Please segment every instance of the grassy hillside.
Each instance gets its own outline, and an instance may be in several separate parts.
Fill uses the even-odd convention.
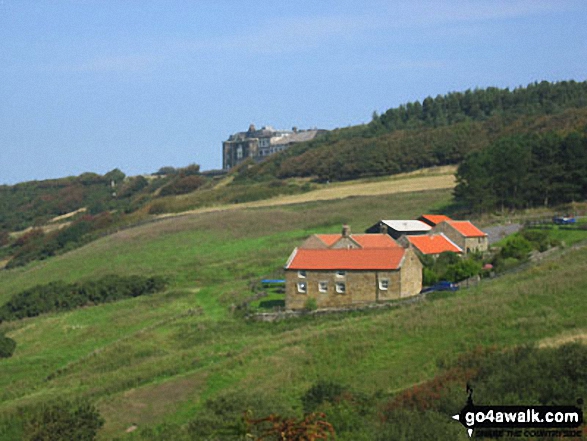
[[[300,143],[257,164],[245,162],[234,168],[225,178],[216,173],[201,173],[197,164],[178,169],[164,167],[150,176],[126,177],[118,168],[102,176],[87,172],[79,176],[0,187],[0,267],[14,268],[35,260],[42,260],[65,253],[119,228],[144,220],[151,216],[222,205],[250,203],[277,197],[289,197],[291,201],[304,200],[304,194],[323,189],[317,184],[371,177],[395,175],[430,167],[453,166],[460,163],[470,153],[483,150],[496,141],[512,135],[553,132],[564,135],[570,132],[583,132],[587,126],[587,82],[566,81],[557,83],[540,82],[512,90],[492,88],[455,92],[399,106],[373,118],[369,124],[334,130],[306,143]],[[69,213],[78,213],[64,220]]]
[[[0,360],[0,414],[9,415],[20,406],[65,397],[87,397],[96,402],[107,423],[100,433],[101,439],[125,438],[125,429],[136,423],[141,429],[163,423],[184,424],[195,417],[207,399],[241,391],[273,398],[293,412],[301,412],[300,395],[319,379],[332,379],[369,394],[379,390],[388,395],[433,377],[440,365],[479,345],[503,347],[546,339],[568,338],[570,334],[585,332],[587,277],[582,269],[587,250],[578,250],[526,272],[487,283],[452,296],[396,310],[295,320],[275,324],[249,323],[231,314],[231,306],[253,295],[251,284],[265,276],[278,276],[291,250],[304,238],[315,232],[336,232],[345,221],[358,233],[380,218],[411,218],[440,209],[451,201],[450,189],[430,191],[359,197],[262,208],[203,213],[165,219],[116,233],[63,255],[0,273],[0,305],[6,302],[11,295],[36,284],[57,280],[72,282],[111,274],[165,275],[172,284],[166,293],[2,324],[0,330],[18,342],[13,358]]]
[[[410,103],[389,110],[380,116],[374,115],[371,123],[332,131],[309,142],[298,144],[242,172],[234,181],[238,183],[292,177],[311,177],[319,181],[346,180],[360,177],[386,175],[410,171],[425,167],[460,163],[468,153],[483,149],[500,138],[507,136],[554,131],[564,134],[574,130],[580,131],[587,127],[587,82],[576,83],[572,81],[557,83],[540,82],[513,90],[492,88],[452,93],[434,98],[428,97],[421,102]]]

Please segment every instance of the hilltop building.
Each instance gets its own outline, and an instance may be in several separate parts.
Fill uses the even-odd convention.
[[[386,234],[368,234],[352,235],[346,225],[340,235],[314,235],[293,251],[285,267],[286,287],[286,308],[292,310],[305,308],[309,299],[314,299],[318,308],[340,307],[379,302],[408,297],[418,294],[422,287],[422,264],[411,247],[406,249],[399,245]]]
[[[272,154],[286,149],[296,143],[313,140],[317,134],[327,131],[318,129],[306,130],[299,130],[295,127],[291,130],[276,130],[269,126],[264,126],[258,131],[254,125],[250,125],[248,131],[235,133],[228,138],[228,140],[223,142],[223,169],[227,170],[237,165],[250,157],[255,161],[259,161]]]

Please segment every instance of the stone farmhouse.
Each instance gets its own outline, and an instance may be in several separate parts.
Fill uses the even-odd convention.
[[[295,126],[291,131],[287,130],[276,130],[269,126],[265,126],[258,130],[251,124],[247,132],[239,132],[229,136],[228,140],[223,142],[223,169],[227,170],[237,165],[250,157],[255,161],[259,161],[272,154],[286,149],[296,143],[313,140],[317,134],[327,131],[318,129],[306,130],[298,130]]]
[[[340,307],[380,302],[409,297],[418,294],[422,287],[422,264],[413,250],[399,245],[386,234],[350,234],[350,228],[344,226],[342,234],[314,235],[293,251],[285,267],[286,293],[286,309],[294,310],[305,308],[309,299],[314,299],[318,308]]]

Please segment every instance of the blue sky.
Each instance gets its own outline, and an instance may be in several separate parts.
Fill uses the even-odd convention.
[[[166,165],[179,167],[198,162],[205,169],[221,168],[221,142],[234,132],[244,130],[252,123],[283,128],[335,128],[368,122],[374,110],[381,112],[406,102],[470,88],[493,86],[514,88],[534,81],[587,80],[587,2],[582,0],[408,1],[263,1],[203,0],[199,1],[147,0],[0,0],[0,184],[76,175],[86,171],[104,173],[116,167],[130,175],[153,172]]]

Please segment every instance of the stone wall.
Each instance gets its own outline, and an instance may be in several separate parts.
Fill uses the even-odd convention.
[[[484,252],[488,250],[488,237],[475,237],[471,238],[465,238],[465,248],[462,249],[466,253],[477,251]]]
[[[400,270],[401,278],[401,286],[400,297],[410,297],[419,294],[422,288],[422,265],[415,251],[411,247],[406,249],[404,259]]]

